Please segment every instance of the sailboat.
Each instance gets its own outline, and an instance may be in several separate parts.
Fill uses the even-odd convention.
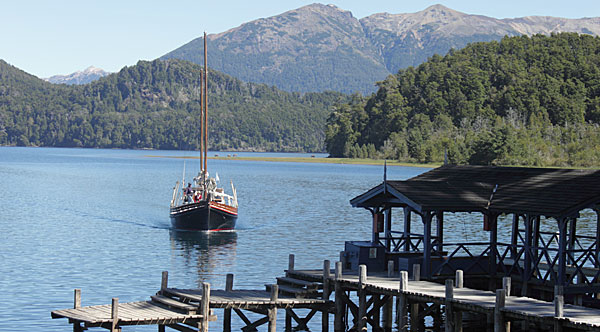
[[[207,81],[207,42],[206,33],[204,33],[204,71],[201,82],[201,99],[200,154],[200,171],[186,187],[184,162],[184,175],[181,182],[177,182],[173,190],[173,195],[170,206],[170,217],[173,228],[185,230],[212,231],[225,231],[234,229],[238,215],[238,203],[236,189],[231,182],[232,195],[226,194],[223,188],[219,186],[219,178],[217,173],[214,177],[210,177],[207,168],[208,135],[207,122]]]

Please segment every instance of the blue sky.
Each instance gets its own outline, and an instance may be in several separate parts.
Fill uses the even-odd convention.
[[[152,60],[190,41],[204,33],[218,33],[255,19],[276,15],[315,2],[298,0],[210,0],[175,0],[171,1],[133,0],[7,0],[0,3],[0,58],[17,67],[39,77],[46,77],[57,74],[66,74],[83,69],[91,65],[110,71],[117,71],[123,67],[134,64],[139,60]],[[424,1],[390,0],[332,0],[327,2],[349,11],[358,19],[379,12],[400,13],[412,13],[437,3],[462,12],[501,18],[508,18],[537,15],[575,18],[600,16],[600,0],[545,1],[537,0],[505,0],[501,1],[471,0]]]

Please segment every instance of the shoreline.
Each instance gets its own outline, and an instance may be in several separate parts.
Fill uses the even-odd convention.
[[[212,157],[208,157],[209,160],[221,160],[244,161],[255,161],[278,162],[316,163],[327,164],[338,164],[361,165],[372,165],[376,166],[380,165],[384,165],[384,160],[374,159],[342,158],[326,158],[304,157],[239,157],[241,156],[229,157],[214,156]],[[429,168],[433,168],[441,166],[441,164],[432,163],[428,164],[414,163],[409,163],[387,160],[387,165],[390,166],[416,167]],[[199,159],[199,156],[167,156],[147,155],[144,157],[155,158],[193,159]]]

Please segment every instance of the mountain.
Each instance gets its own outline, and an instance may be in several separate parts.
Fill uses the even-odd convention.
[[[544,34],[563,32],[574,32],[596,35],[600,35],[600,18],[569,19],[549,17],[529,17],[509,19],[499,19],[478,15],[465,14],[440,5],[433,5],[418,13],[397,14],[379,13],[358,20],[349,12],[332,5],[312,4],[274,16],[249,22],[225,32],[209,35],[209,53],[213,68],[246,81],[265,83],[289,91],[303,92],[333,90],[348,93],[358,92],[369,93],[375,91],[376,87],[373,82],[379,81],[403,68],[418,65],[434,54],[445,54],[451,49],[460,49],[473,42],[499,40],[505,36]],[[177,58],[200,63],[203,55],[203,38],[197,38],[163,56],[162,59]]]
[[[110,73],[95,67],[91,66],[82,71],[78,71],[74,73],[66,75],[55,75],[48,78],[44,78],[45,81],[56,84],[78,85],[85,84],[89,83],[98,79],[105,76],[109,75]]]
[[[0,59],[0,145],[118,148],[198,149],[200,108],[199,99],[201,67],[188,61],[172,59],[168,60],[143,61],[85,85],[51,84],[26,73]],[[302,94],[286,92],[261,84],[247,83],[210,69],[208,86],[209,94],[209,148],[216,150],[277,151],[316,152],[324,151],[324,124],[333,104],[346,101],[348,97],[336,92]]]

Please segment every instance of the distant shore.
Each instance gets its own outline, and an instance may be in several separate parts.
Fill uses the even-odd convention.
[[[305,157],[256,157],[234,156],[216,156],[210,157],[209,155],[208,160],[258,161],[275,162],[288,162],[311,163],[340,164],[371,165],[384,165],[384,160],[353,158],[327,158]],[[416,163],[405,163],[391,160],[387,160],[387,166],[421,167],[432,168],[442,165],[433,163],[428,164]],[[189,159],[199,159],[199,156],[167,156],[147,155],[147,157],[164,158]]]

